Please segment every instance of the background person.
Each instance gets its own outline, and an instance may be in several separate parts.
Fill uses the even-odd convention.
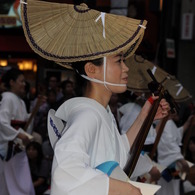
[[[2,99],[0,109],[0,154],[1,168],[3,168],[0,173],[1,183],[0,194],[13,194],[12,190],[16,193],[22,194],[22,191],[26,192],[27,195],[34,192],[31,185],[32,183],[28,165],[27,158],[25,152],[21,148],[18,143],[19,139],[25,147],[30,141],[29,137],[25,133],[23,129],[29,117],[26,108],[24,101],[21,99],[24,97],[25,89],[25,80],[23,72],[14,68],[7,71],[3,76],[2,81],[6,85],[7,91],[2,93]],[[7,188],[10,184],[11,180],[18,177],[18,175],[9,175],[12,174],[17,174],[19,170],[22,177],[23,173],[25,176],[21,179],[26,181],[26,187],[23,183],[19,178],[17,181],[13,181],[14,186]],[[11,168],[10,166],[16,166],[18,170],[14,172],[10,173]],[[11,163],[12,160],[13,162],[16,158],[16,163]],[[9,188],[9,193],[7,192]]]

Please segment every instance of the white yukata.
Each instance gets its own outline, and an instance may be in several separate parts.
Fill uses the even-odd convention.
[[[122,135],[119,134],[114,117],[109,107],[105,108],[95,100],[83,97],[77,97],[66,101],[56,112],[55,116],[67,122],[63,135],[56,144],[55,147],[54,157],[52,171],[51,195],[84,195],[88,194],[99,195],[104,195],[108,194],[109,186],[109,179],[107,175],[94,168],[97,166],[106,161],[117,161],[122,169],[124,167],[129,156],[130,146],[126,134]]]
[[[79,195],[77,194],[84,195],[88,194],[99,195],[103,195],[108,194],[109,184],[109,179],[107,175],[100,171],[95,169],[96,166],[106,161],[117,161],[121,167],[124,167],[127,160],[130,147],[126,135],[121,136],[117,129],[114,117],[109,108],[105,109],[101,104],[92,99],[82,97],[80,98],[75,98],[68,100],[60,106],[56,113],[57,117],[67,122],[65,129],[65,132],[55,146],[54,158],[52,170],[52,177],[51,194],[54,195]]]
[[[10,183],[16,184],[15,186],[11,185],[8,189],[9,190],[9,194],[13,194],[17,195],[18,194],[23,195],[30,194],[28,195],[34,194],[34,190],[32,184],[28,162],[26,154],[23,154],[24,152],[16,154],[15,156],[11,158],[8,162],[3,160],[6,156],[8,148],[8,142],[14,140],[20,132],[24,131],[20,127],[18,130],[14,129],[11,125],[11,120],[25,121],[28,119],[29,115],[26,110],[26,108],[23,100],[13,93],[11,92],[4,92],[2,95],[2,99],[0,107],[0,156],[1,154],[0,162],[1,166],[0,173],[0,194],[7,195],[8,192],[5,184],[10,185]],[[17,178],[18,182],[17,185],[14,179]],[[20,176],[26,176],[20,179],[19,174],[20,171]],[[23,184],[19,187],[17,186]]]
[[[95,195],[108,194],[109,184],[109,180],[108,176],[95,168],[97,166],[106,161],[117,161],[122,169],[125,166],[129,155],[130,146],[126,134],[120,135],[118,131],[115,119],[109,107],[105,108],[95,100],[83,97],[79,98],[77,97],[66,101],[65,103],[60,106],[55,115],[62,120],[67,122],[63,135],[55,146],[54,158],[53,163],[52,172],[51,195],[64,195],[91,194]],[[139,159],[137,165],[131,177],[137,177],[140,173],[140,166],[147,166],[146,161],[144,164]]]
[[[180,148],[183,135],[183,127],[177,127],[173,120],[168,120],[165,126],[160,140],[158,146],[158,163],[165,167],[169,166],[172,163],[180,159],[184,158],[182,154],[181,155],[181,150]],[[178,179],[174,179],[169,182],[168,182],[162,178],[157,183],[163,187],[158,191],[157,195],[179,195],[180,193],[180,180]]]

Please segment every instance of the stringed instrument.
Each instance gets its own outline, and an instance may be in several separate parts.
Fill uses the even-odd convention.
[[[145,141],[149,131],[152,124],[162,98],[165,98],[167,102],[169,102],[171,109],[172,112],[177,112],[179,108],[167,90],[165,90],[163,86],[158,82],[152,73],[150,69],[147,70],[152,79],[152,82],[148,84],[148,86],[151,91],[154,95],[158,96],[160,97],[156,100],[154,102],[151,109],[144,122],[132,146],[130,152],[130,157],[127,162],[125,166],[124,171],[129,177],[130,178],[134,170],[141,152],[143,148]]]
[[[158,124],[156,128],[157,132],[157,133],[154,144],[153,145],[151,151],[147,154],[145,154],[145,157],[152,162],[150,163],[154,165],[153,166],[157,167],[157,168],[160,172],[161,174],[165,168],[160,165],[154,161],[154,159],[156,156],[157,147],[160,140],[160,138],[163,132],[164,128],[169,116],[164,117],[166,118],[161,119],[160,123]],[[149,183],[154,182],[150,180],[152,179],[150,174],[148,173],[147,173],[143,175],[138,177],[138,181],[140,181],[144,183]]]
[[[156,152],[157,148],[159,142],[164,129],[164,128],[169,116],[164,117],[166,118],[161,119],[159,126],[156,128],[158,128],[156,138],[152,148],[149,154],[150,159],[153,160]]]

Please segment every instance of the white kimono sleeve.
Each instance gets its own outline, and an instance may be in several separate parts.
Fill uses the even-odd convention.
[[[51,195],[84,195],[88,194],[99,195],[104,195],[108,194],[109,186],[109,178],[107,175],[91,166],[90,161],[89,151],[96,152],[96,147],[94,143],[96,139],[98,131],[98,122],[96,116],[92,113],[86,113],[85,110],[82,114],[82,117],[76,115],[72,115],[71,118],[66,125],[67,130],[57,143],[55,147],[55,153],[52,170],[52,176]]]
[[[13,106],[11,101],[4,101],[4,99],[2,99],[2,101],[0,109],[0,141],[9,141],[14,140],[19,133],[21,131],[16,131],[11,125],[11,118]]]

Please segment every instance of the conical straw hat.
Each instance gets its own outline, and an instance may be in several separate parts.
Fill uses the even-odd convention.
[[[148,85],[152,80],[146,69],[150,69],[152,72],[157,81],[157,82],[161,83],[163,87],[167,90],[168,90],[169,94],[173,97],[176,102],[182,102],[190,100],[192,97],[190,94],[182,85],[176,78],[175,76],[171,75],[153,63],[149,61],[138,55],[134,55],[129,58],[125,62],[129,69],[128,83],[127,86],[128,90],[135,92],[150,92]]]
[[[153,63],[149,61],[138,55],[133,55],[125,61],[125,62],[129,69],[128,83],[127,86],[128,90],[135,92],[150,92],[150,90],[148,88],[148,82],[149,84],[152,80],[152,79],[149,74],[148,75],[147,69],[150,69],[152,72],[157,81],[160,83],[164,82],[164,80],[166,80],[169,75],[168,73]]]
[[[171,75],[163,84],[164,88],[167,89],[170,94],[175,100],[175,101],[179,103],[180,102],[188,101],[188,100],[192,99],[192,97],[186,88],[184,88],[182,84],[176,79],[176,77]]]
[[[144,20],[138,20],[122,16],[105,13],[94,10],[87,7],[86,4],[76,5],[55,3],[33,0],[23,0],[21,8],[21,14],[24,32],[28,43],[34,51],[44,58],[54,61],[60,64],[64,64],[78,61],[93,60],[104,56],[113,55],[124,51],[125,58],[131,56],[135,51],[139,45],[143,37],[145,28],[147,22]]]

